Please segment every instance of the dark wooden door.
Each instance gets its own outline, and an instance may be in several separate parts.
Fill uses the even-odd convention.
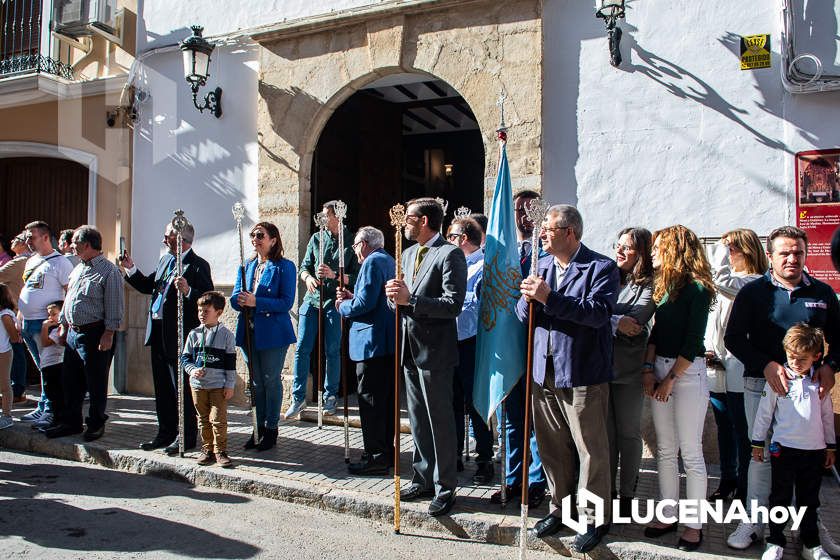
[[[9,238],[20,232],[27,223],[37,220],[42,220],[48,223],[56,235],[61,229],[75,228],[86,223],[88,218],[88,168],[73,161],[51,158],[23,157],[23,158],[0,158],[0,232]]]

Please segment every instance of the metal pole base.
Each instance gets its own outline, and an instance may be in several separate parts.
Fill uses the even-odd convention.
[[[521,506],[521,520],[519,550],[519,559],[524,560],[526,555],[527,545],[528,512],[528,504]]]

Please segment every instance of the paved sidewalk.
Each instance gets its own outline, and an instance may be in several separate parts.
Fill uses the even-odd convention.
[[[370,518],[389,524],[393,518],[393,477],[353,477],[348,475],[344,461],[344,439],[342,426],[326,425],[320,430],[312,422],[296,421],[281,423],[277,449],[266,452],[245,452],[242,446],[250,433],[248,411],[233,407],[229,410],[229,450],[237,468],[228,470],[195,466],[196,452],[189,452],[185,458],[169,458],[162,451],[142,452],[137,446],[156,434],[153,398],[132,396],[111,396],[109,400],[109,420],[105,434],[100,440],[87,444],[78,436],[49,440],[23,422],[0,432],[0,447],[34,452],[66,459],[97,463],[108,467],[187,481],[194,484],[251,493]],[[403,532],[418,528],[499,544],[518,544],[519,506],[511,504],[504,508],[489,504],[489,497],[498,487],[472,485],[473,463],[468,463],[459,480],[458,501],[452,515],[434,519],[426,514],[427,503],[403,503],[401,513]],[[704,531],[704,543],[700,553],[682,553],[674,547],[678,536],[672,534],[659,541],[645,539],[640,525],[614,525],[604,545],[589,554],[593,558],[758,558],[763,548],[756,545],[742,554],[727,548],[724,541],[734,526],[708,525]],[[840,484],[827,476],[823,481],[821,516],[826,533],[825,549],[837,555],[840,551],[835,543],[840,542]],[[651,459],[644,459],[640,473],[638,492],[640,499],[655,498],[657,488],[655,462]],[[569,557],[572,532],[565,532],[558,538],[529,541],[529,547],[554,550]],[[403,486],[410,482],[412,444],[410,434],[401,435],[401,471]],[[351,460],[357,460],[362,446],[360,429],[350,428]],[[784,558],[797,558],[800,544],[793,534]],[[530,526],[547,512],[546,504],[530,512]],[[717,468],[710,468],[709,489],[717,486]],[[17,408],[13,415],[18,418],[25,409]]]

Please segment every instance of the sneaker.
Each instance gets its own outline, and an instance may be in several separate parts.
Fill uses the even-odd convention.
[[[5,415],[0,417],[0,429],[3,429],[11,427],[14,423],[13,418],[10,416],[5,416]]]
[[[774,544],[768,543],[761,557],[761,560],[782,560],[784,553],[784,547],[779,546]]]
[[[330,396],[325,399],[323,410],[323,414],[326,416],[332,416],[336,414],[337,400],[335,396]]]
[[[753,524],[741,522],[734,532],[727,538],[727,545],[732,548],[740,550],[746,549],[754,543],[763,539],[764,524]]]
[[[43,413],[37,420],[32,423],[32,428],[36,429],[49,426],[53,423],[54,417],[53,413]]]
[[[40,408],[36,408],[25,415],[21,416],[20,420],[22,421],[31,422],[39,420],[42,415],[44,414],[43,410],[39,409]]]
[[[233,465],[233,463],[226,453],[227,452],[217,452],[216,455],[216,462],[220,467],[225,468],[231,468]]]
[[[832,557],[825,552],[820,545],[812,548],[804,547],[803,548],[801,553],[801,557],[806,560],[831,560]],[[781,556],[777,557],[781,559]]]
[[[299,417],[300,413],[307,407],[305,400],[300,401],[293,399],[292,402],[284,415],[284,419],[291,419]]]

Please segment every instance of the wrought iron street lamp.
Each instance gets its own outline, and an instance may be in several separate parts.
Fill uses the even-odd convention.
[[[617,26],[618,20],[625,17],[625,4],[624,0],[596,0],[596,17],[604,20],[606,28],[609,34],[609,39],[610,61],[612,66],[617,67],[621,64],[622,60],[619,48],[622,32],[621,28]]]
[[[202,113],[206,109],[218,119],[222,114],[221,103],[222,89],[218,87],[206,94],[203,99],[203,105],[198,105],[198,90],[205,85],[209,74],[210,55],[214,49],[214,45],[202,37],[203,27],[199,26],[191,26],[193,35],[184,40],[180,46],[183,56],[185,77],[191,88],[195,107]]]

